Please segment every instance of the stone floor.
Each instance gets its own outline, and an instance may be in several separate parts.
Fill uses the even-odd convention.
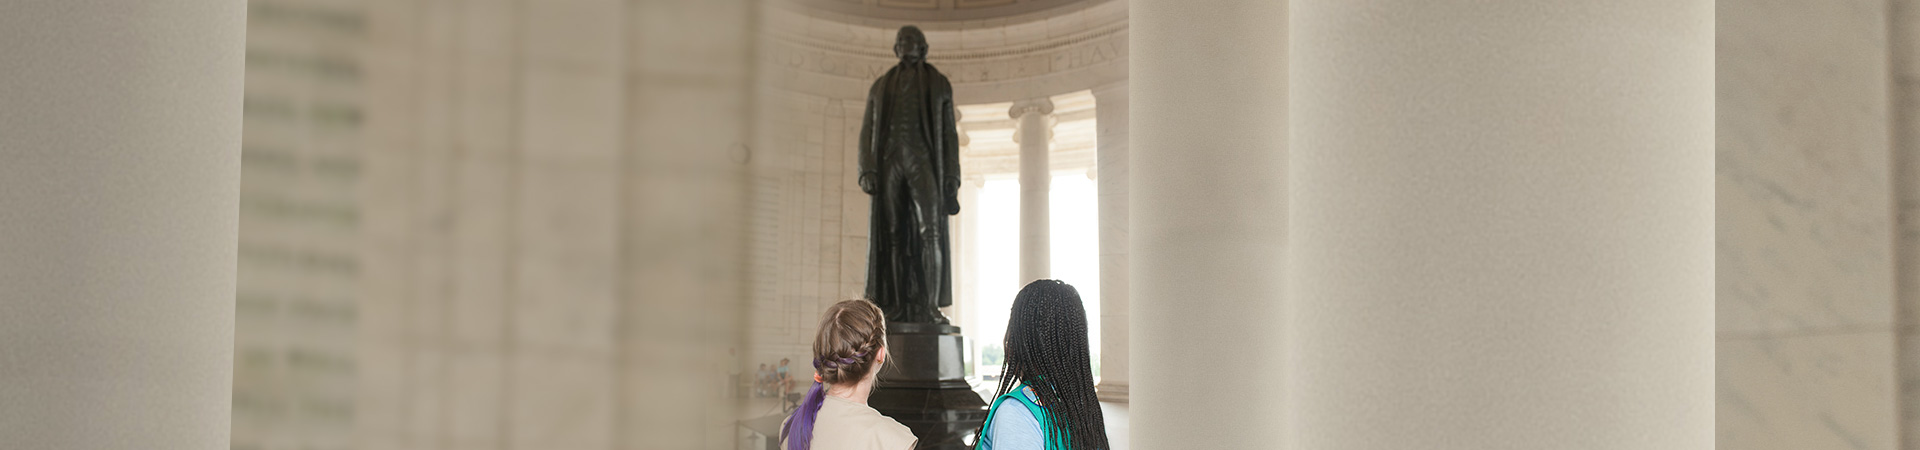
[[[1130,450],[1130,412],[1129,403],[1101,402],[1102,411],[1106,424],[1110,450]]]

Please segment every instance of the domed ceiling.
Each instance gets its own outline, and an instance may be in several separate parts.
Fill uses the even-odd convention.
[[[789,0],[798,6],[863,18],[892,21],[929,22],[997,19],[1028,15],[1057,8],[1069,10],[1091,3],[1099,3],[1099,0]]]

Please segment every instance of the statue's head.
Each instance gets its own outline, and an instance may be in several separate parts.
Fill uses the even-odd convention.
[[[910,25],[902,27],[898,32],[894,52],[903,62],[912,63],[923,62],[927,54],[928,46],[924,34],[915,26]]]

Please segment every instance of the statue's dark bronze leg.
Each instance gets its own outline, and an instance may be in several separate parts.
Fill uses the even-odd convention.
[[[883,248],[869,264],[880,266],[868,272],[877,279],[868,280],[870,299],[883,309],[889,321],[901,321],[910,318],[911,299],[906,296],[900,275],[909,259],[905,252],[899,251],[906,235],[912,228],[900,222],[911,219],[902,215],[911,209],[911,199],[906,190],[907,184],[896,169],[881,171],[880,186],[874,200],[878,206],[869,238],[871,245],[879,245]]]
[[[916,321],[943,324],[949,323],[937,308],[936,304],[941,293],[949,287],[943,285],[944,261],[940,245],[946,239],[940,232],[939,222],[946,217],[942,214],[944,203],[935,177],[930,171],[922,170],[914,173],[908,180],[915,222],[915,232],[920,251],[918,264],[922,269],[917,275],[921,281],[921,289],[917,291],[920,296],[911,300],[916,313]]]

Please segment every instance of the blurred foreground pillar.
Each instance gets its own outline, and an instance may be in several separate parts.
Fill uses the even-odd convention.
[[[1129,349],[1129,229],[1128,195],[1130,182],[1128,166],[1129,85],[1123,81],[1091,90],[1096,102],[1098,202],[1101,323],[1100,380],[1096,390],[1101,401],[1127,403],[1130,376]]]
[[[1715,10],[1712,0],[1643,0],[1555,6],[1468,1],[1294,0],[1291,278],[1289,330],[1293,448],[1324,450],[1540,448],[1627,449],[1709,449],[1714,448]]]
[[[110,449],[223,449],[229,446],[238,187],[246,10],[243,1],[133,0],[24,0],[0,4],[0,135],[0,439],[9,448]]]
[[[1288,24],[1287,0],[1222,0],[1218,1],[1136,0],[1131,3],[1129,101],[1130,177],[1130,387],[1132,448],[1144,450],[1278,448],[1284,409],[1282,333],[1288,222]]]
[[[629,127],[624,138],[621,197],[622,329],[619,372],[622,403],[615,424],[618,435],[614,448],[721,450],[737,448],[743,408],[717,394],[737,383],[726,374],[743,356],[728,352],[743,343],[746,290],[743,279],[748,228],[746,167],[751,159],[771,152],[751,147],[758,11],[763,5],[757,0],[646,0],[629,3],[626,100]]]

